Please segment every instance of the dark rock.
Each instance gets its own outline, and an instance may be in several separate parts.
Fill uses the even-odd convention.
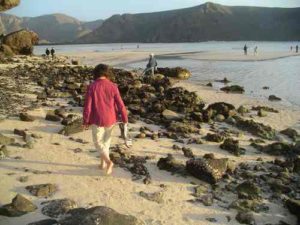
[[[238,85],[234,85],[230,86],[227,86],[220,89],[223,91],[229,93],[239,93],[241,94],[245,92],[244,88]]]
[[[224,143],[220,145],[220,148],[226,150],[231,153],[235,155],[236,156],[240,156],[240,155],[245,153],[245,150],[240,148],[239,145],[239,141],[237,140],[235,140],[231,138],[226,138],[228,139],[225,139]]]
[[[218,103],[214,103],[208,106],[207,111],[213,110],[212,118],[213,117],[219,114],[223,115],[226,119],[227,118],[231,116],[234,116],[236,114],[235,107],[231,104],[223,102],[216,102]]]
[[[191,72],[186,69],[179,67],[175,67],[177,68],[157,68],[157,72],[160,74],[163,74],[164,76],[173,78],[183,80],[189,79],[191,76]]]
[[[270,101],[281,101],[282,99],[274,95],[270,95],[268,99]]]
[[[260,150],[270,155],[279,156],[285,156],[292,155],[293,151],[294,153],[293,149],[292,145],[291,145],[287,143],[280,142],[277,142],[261,147]]]
[[[210,82],[206,84],[206,86],[211,87],[213,87],[212,83]]]
[[[298,217],[298,225],[300,221],[300,200],[290,199],[288,199],[285,204],[286,204],[286,206],[290,212]]]
[[[98,224],[105,225],[144,225],[144,222],[143,222],[132,216],[120,214],[112,209],[107,207],[102,206],[99,206],[88,209],[79,208],[70,211],[70,216],[68,216],[59,221],[59,225],[100,225]]]
[[[240,223],[243,224],[254,225],[256,224],[255,221],[253,213],[249,212],[244,212],[243,211],[239,212],[236,216],[236,220]]]
[[[181,133],[181,134],[198,133],[199,131],[199,129],[194,126],[193,125],[189,123],[177,122],[173,121],[173,123],[172,121],[168,128],[169,131],[174,132]]]
[[[160,170],[165,170],[174,173],[182,173],[185,169],[183,164],[179,162],[170,154],[167,154],[169,155],[165,158],[160,158],[157,164],[157,165]]]
[[[245,181],[245,182],[237,186],[237,188],[236,188],[239,198],[244,199],[254,200],[262,198],[261,197],[261,191],[259,187],[254,184],[254,183],[249,181]]]
[[[262,110],[266,112],[279,113],[279,111],[270,107],[266,106],[258,106],[254,107],[253,105],[252,110],[257,111],[258,111]]]
[[[181,150],[181,147],[177,145],[173,145],[172,148],[173,150],[177,150],[177,151]]]
[[[82,124],[82,118],[78,118],[80,119],[77,119],[66,126],[58,133],[61,134],[62,134],[67,136],[73,134],[78,133],[83,131]]]
[[[185,157],[190,158],[194,158],[195,157],[192,150],[189,148],[187,148],[183,147],[182,150],[184,154]]]
[[[296,140],[299,136],[298,132],[294,129],[290,128],[288,128],[279,132],[285,135],[294,140]]]
[[[2,43],[10,47],[15,54],[22,55],[32,55],[33,53],[33,46],[37,44],[38,44],[39,39],[37,34],[32,31],[23,30],[19,30],[19,31],[14,32],[4,36]]]
[[[231,82],[225,77],[223,78],[225,79],[219,80],[215,80],[215,82],[218,82],[226,84]]]
[[[33,122],[35,120],[34,117],[26,113],[20,113],[19,117],[21,121],[29,122]]]
[[[22,176],[18,178],[19,182],[24,183],[28,181],[29,179],[29,177],[27,176]]]
[[[15,143],[15,139],[13,138],[11,138],[7,137],[0,133],[0,145],[9,145]]]
[[[48,112],[46,115],[45,120],[50,121],[56,122],[60,122],[61,121],[61,117],[57,115],[53,112],[51,111],[52,112]]]
[[[161,192],[147,193],[142,191],[138,194],[142,197],[150,201],[153,201],[158,203],[162,203],[163,201],[163,192]]]
[[[266,117],[267,115],[267,114],[264,110],[260,109],[257,113],[258,116],[261,117]]]
[[[230,208],[232,208],[241,211],[252,211],[257,213],[266,212],[269,210],[269,207],[259,201],[255,200],[242,199],[238,199],[230,204]]]
[[[31,185],[26,187],[26,191],[27,190],[32,194],[35,196],[40,197],[49,197],[53,195],[57,190],[57,186],[54,184],[41,184],[39,185]]]
[[[35,222],[33,222],[26,225],[57,225],[58,223],[58,221],[53,219],[44,219],[46,220],[42,220]]]
[[[212,159],[208,158],[204,159],[205,158],[201,158],[197,159],[191,159],[186,162],[186,169],[189,173],[195,177],[208,183],[213,184],[219,181],[226,173],[228,169],[228,159]]]
[[[60,216],[61,215],[67,214],[70,210],[76,208],[77,206],[77,205],[73,200],[67,199],[61,199],[57,200],[53,200],[41,203],[43,204],[47,204],[42,208],[42,213],[47,216],[54,218],[56,218]]]
[[[26,134],[25,130],[14,129],[14,134],[21,136],[24,138],[25,138]]]
[[[261,123],[258,123],[252,120],[245,120],[240,117],[236,116],[233,118],[235,118],[237,127],[248,132],[252,134],[260,137],[265,139],[272,140],[275,138],[276,134],[275,130],[269,126],[265,125]]]
[[[9,153],[6,146],[4,145],[0,147],[0,160],[5,158],[9,156]]]
[[[16,217],[21,216],[27,213],[35,211],[37,208],[33,203],[21,195],[19,194],[17,194],[10,204],[2,206],[0,209],[0,215],[5,216],[12,217]]]
[[[207,141],[220,143],[221,142],[224,140],[224,136],[220,134],[218,134],[208,133],[205,138]]]

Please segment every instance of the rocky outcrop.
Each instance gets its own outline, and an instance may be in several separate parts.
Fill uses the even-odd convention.
[[[157,68],[157,72],[160,74],[162,74],[167,77],[173,78],[181,80],[186,80],[190,78],[191,76],[191,72],[184,68],[178,67],[174,67],[176,68]]]
[[[209,183],[212,184],[216,183],[225,175],[227,171],[233,169],[230,167],[230,163],[228,159],[203,158],[199,158],[195,159],[191,159],[186,162],[186,169],[190,174],[199,179]]]
[[[16,217],[21,216],[30,212],[32,212],[36,210],[37,208],[31,201],[19,194],[12,200],[13,201],[9,204],[5,205],[0,208],[0,215],[10,217]]]
[[[110,208],[102,206],[96,206],[98,207],[88,208],[90,209],[79,208],[69,211],[70,216],[68,216],[65,218],[59,221],[59,225],[99,225],[97,224],[106,225],[144,225],[144,223],[133,216],[121,214]]]
[[[2,43],[10,48],[14,54],[21,55],[32,55],[33,53],[33,46],[37,44],[38,44],[39,39],[37,34],[31,31],[24,30],[20,30],[9,34],[4,37],[2,41]]]
[[[20,0],[0,0],[0,12],[2,12],[17,6],[18,4],[19,6]]]
[[[53,184],[42,184],[38,185],[31,185],[26,187],[26,191],[27,190],[33,195],[39,197],[49,197],[53,195],[57,190],[57,186]]]

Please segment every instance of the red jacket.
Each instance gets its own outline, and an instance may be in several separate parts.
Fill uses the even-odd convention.
[[[128,122],[128,118],[126,109],[119,92],[117,85],[107,79],[98,79],[91,84],[88,88],[86,95],[84,108],[83,115],[83,125],[96,125],[100,127],[109,127],[117,122],[118,114],[120,114],[122,122],[126,123]]]

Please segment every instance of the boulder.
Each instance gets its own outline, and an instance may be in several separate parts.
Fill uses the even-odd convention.
[[[59,225],[115,225],[144,225],[144,223],[133,216],[121,214],[110,208],[102,206],[98,206],[91,208],[87,209],[81,208],[74,209],[70,211],[69,212],[70,215],[66,217],[59,221]]]
[[[7,137],[0,133],[0,146],[3,145],[9,145],[15,143],[15,139],[13,138]]]
[[[60,134],[66,135],[66,136],[81,132],[83,131],[82,124],[82,118],[79,118],[71,122],[62,129],[59,133]]]
[[[281,101],[282,99],[274,95],[270,95],[268,99],[270,101]]]
[[[59,217],[61,215],[67,214],[70,210],[76,208],[77,206],[77,205],[73,200],[67,199],[60,199],[56,200],[53,200],[41,203],[43,204],[47,204],[42,208],[42,214],[43,214],[50,217],[55,218]]]
[[[239,212],[236,216],[236,220],[240,223],[243,224],[254,225],[256,224],[254,216],[252,212],[244,212],[243,211]]]
[[[55,114],[53,111],[49,111],[46,115],[45,120],[55,122],[60,122],[61,121],[61,117]]]
[[[252,182],[250,181],[246,181],[238,185],[236,189],[238,194],[238,197],[242,199],[257,200],[261,198],[261,191],[259,187]]]
[[[33,46],[37,44],[39,39],[37,34],[32,31],[25,30],[21,30],[9,34],[4,37],[2,43],[10,47],[14,54],[21,55],[32,55],[33,53]]]
[[[246,107],[242,105],[237,109],[238,113],[241,113],[239,114],[243,115],[250,112],[250,110]]]
[[[260,150],[270,155],[277,156],[287,156],[292,155],[294,151],[293,146],[288,143],[280,142],[275,142],[268,145],[261,147],[261,149]]]
[[[170,121],[177,121],[183,118],[184,116],[173,111],[167,109],[163,111],[162,114],[163,118]]]
[[[163,74],[164,76],[173,78],[183,80],[189,79],[191,76],[191,72],[186,69],[179,67],[175,67],[177,68],[157,68],[157,72],[160,74]]]
[[[292,139],[292,140],[296,140],[299,136],[298,132],[294,129],[290,128],[286,128],[288,129],[285,129],[281,131],[280,132],[280,133],[285,135]]]
[[[235,140],[231,138],[226,138],[228,139],[225,139],[224,143],[220,145],[220,148],[225,150],[231,153],[236,156],[240,156],[240,155],[245,153],[245,150],[240,148],[239,145],[239,141],[237,140]]]
[[[180,173],[184,172],[185,168],[183,164],[178,161],[170,154],[167,154],[169,155],[165,158],[160,158],[158,161],[157,165],[160,170],[165,170],[172,173]]]
[[[0,12],[2,12],[17,6],[18,4],[19,6],[20,0],[1,0],[0,3]]]
[[[29,122],[33,122],[35,120],[33,116],[32,116],[27,113],[21,113],[20,112],[19,117],[21,121]]]
[[[300,200],[290,199],[288,199],[285,204],[286,204],[286,206],[290,212],[298,217],[298,225],[300,221]]]
[[[236,116],[233,118],[237,121],[236,122],[237,127],[248,132],[252,134],[260,137],[265,139],[272,140],[276,137],[276,133],[274,129],[269,126],[265,125],[261,123],[258,123],[252,120],[244,120],[243,118]]]
[[[219,143],[223,141],[224,140],[224,136],[220,134],[210,133],[208,133],[205,137],[206,140],[210,142],[215,142]]]
[[[223,102],[217,102],[212,104],[207,107],[207,111],[208,111],[212,110],[213,112],[212,118],[213,117],[219,114],[223,115],[226,119],[227,118],[231,116],[234,116],[236,113],[235,107],[231,104]]]
[[[27,190],[32,194],[35,196],[40,197],[49,197],[53,195],[57,190],[57,186],[54,184],[41,184],[39,185],[31,185],[26,187],[26,191]]]
[[[186,169],[190,174],[199,179],[209,183],[211,184],[215,184],[216,183],[225,175],[228,170],[228,159],[223,159],[203,158],[198,158],[196,159],[191,159],[186,162]]]
[[[0,215],[10,217],[16,217],[21,216],[30,212],[32,212],[36,210],[38,208],[33,203],[26,198],[19,194],[17,194],[15,198],[12,201],[12,203],[5,205],[0,208]]]
[[[0,147],[0,160],[5,158],[9,156],[9,153],[6,146],[4,145]]]
[[[190,158],[194,158],[195,157],[192,150],[190,148],[186,148],[184,147],[183,146],[182,151],[185,157]]]
[[[230,86],[227,86],[220,89],[223,91],[229,93],[237,93],[241,94],[245,92],[244,88],[238,85],[234,85]]]

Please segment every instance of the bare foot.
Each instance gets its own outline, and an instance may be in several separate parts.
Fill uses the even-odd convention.
[[[112,174],[112,170],[114,165],[112,161],[111,160],[109,164],[108,162],[106,174],[108,175]]]

